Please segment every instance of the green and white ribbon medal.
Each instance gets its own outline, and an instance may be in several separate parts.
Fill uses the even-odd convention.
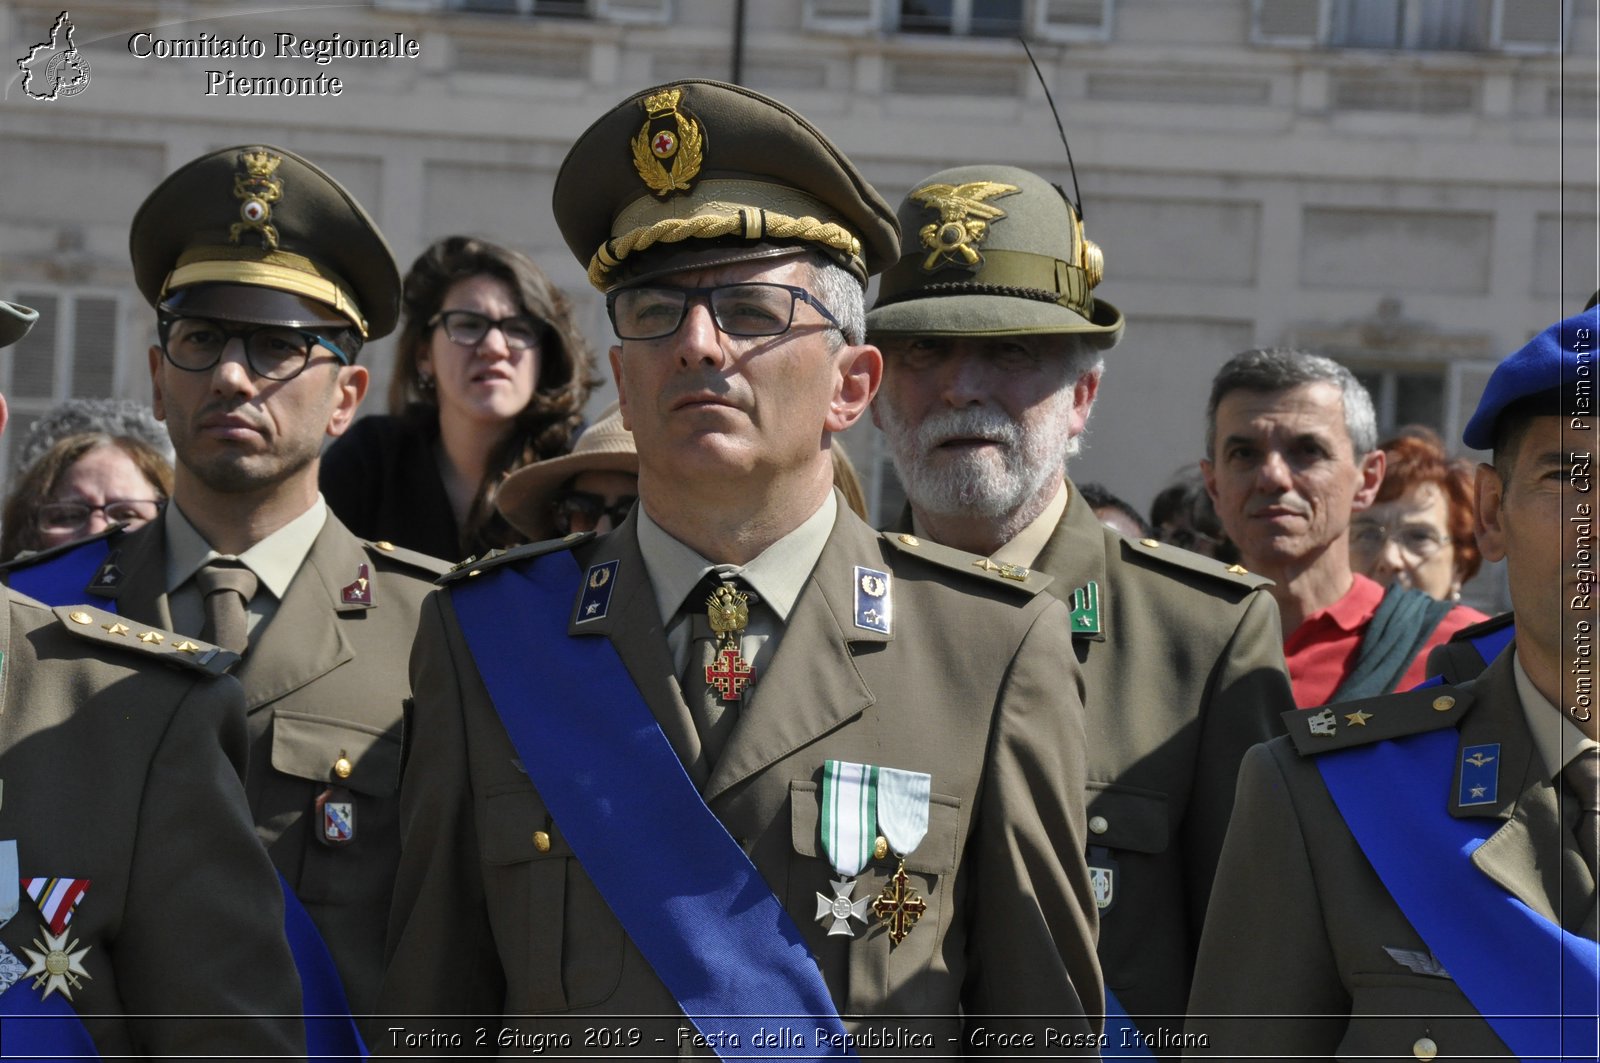
[[[887,927],[891,942],[896,946],[905,939],[928,905],[910,885],[905,867],[905,859],[920,844],[928,830],[932,777],[926,773],[886,768],[878,768],[878,824],[891,850],[899,859],[898,869],[871,907]]]
[[[828,759],[824,765],[821,790],[821,839],[825,854],[840,878],[832,882],[832,896],[817,892],[816,920],[829,926],[828,935],[855,936],[849,920],[854,917],[864,923],[872,900],[868,898],[853,901],[850,896],[855,886],[854,880],[871,857],[878,830],[878,781],[880,769],[874,766]]]

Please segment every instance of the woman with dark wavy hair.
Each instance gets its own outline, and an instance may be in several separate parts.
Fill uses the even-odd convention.
[[[527,256],[481,239],[455,235],[435,242],[415,261],[404,282],[404,313],[389,396],[390,415],[363,418],[323,456],[320,486],[331,508],[355,533],[452,560],[518,544],[525,539],[497,512],[493,496],[506,475],[528,464],[567,453],[582,423],[581,411],[595,382],[593,356],[573,320],[568,299]]]

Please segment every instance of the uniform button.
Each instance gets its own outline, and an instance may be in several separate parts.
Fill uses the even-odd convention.
[[[535,849],[541,853],[546,853],[550,851],[551,843],[549,835],[546,831],[541,830],[534,833],[532,839]]]
[[[1151,538],[1141,538],[1139,541],[1142,546],[1153,549],[1157,548],[1161,545],[1158,540]]]
[[[392,542],[386,541],[378,541],[373,544],[377,549],[386,552],[393,552],[396,548]]]
[[[353,771],[353,765],[346,755],[341,754],[332,767],[336,776],[341,779],[345,779],[349,778]]]
[[[915,536],[907,534],[903,534],[898,537],[902,543],[911,547],[915,547],[920,545],[920,540]]]
[[[888,856],[889,848],[887,840],[883,835],[878,835],[875,841],[872,856],[876,860],[883,860]]]
[[[1438,1050],[1436,1043],[1429,1037],[1421,1037],[1413,1044],[1413,1054],[1418,1060],[1431,1061],[1436,1057]]]
[[[1455,706],[1455,699],[1449,695],[1444,695],[1435,699],[1432,703],[1433,709],[1440,712],[1447,711]]]
[[[1088,827],[1091,832],[1095,834],[1104,834],[1109,828],[1108,820],[1103,816],[1097,815],[1090,818],[1088,822]]]
[[[93,618],[88,613],[81,611],[74,611],[69,614],[69,619],[73,622],[82,625],[87,625],[91,623]]]

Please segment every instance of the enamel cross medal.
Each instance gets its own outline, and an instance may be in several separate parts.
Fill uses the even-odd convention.
[[[821,841],[828,860],[841,877],[831,883],[832,895],[817,892],[816,919],[829,927],[828,935],[854,936],[851,918],[865,923],[872,901],[867,897],[852,901],[851,895],[856,885],[854,880],[872,857],[877,833],[877,780],[879,769],[873,766],[827,759],[824,766],[821,790]]]
[[[708,623],[719,641],[714,663],[705,667],[706,684],[715,689],[720,700],[730,702],[742,701],[744,690],[756,680],[755,669],[740,653],[739,638],[749,622],[749,596],[731,583],[722,583],[707,600]]]
[[[878,825],[898,861],[898,869],[871,906],[886,927],[892,944],[897,945],[903,941],[927,909],[927,902],[910,886],[906,870],[906,858],[925,837],[928,827],[932,777],[926,773],[878,767]]]

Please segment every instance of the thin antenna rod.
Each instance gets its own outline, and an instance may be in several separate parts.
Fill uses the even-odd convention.
[[[1081,194],[1070,147],[1063,125],[1048,86],[1026,40],[1019,36],[1018,40],[1022,45],[1044,93],[1065,149],[1074,187],[1075,207],[1077,211],[1080,223],[1085,220],[1081,200]]]

